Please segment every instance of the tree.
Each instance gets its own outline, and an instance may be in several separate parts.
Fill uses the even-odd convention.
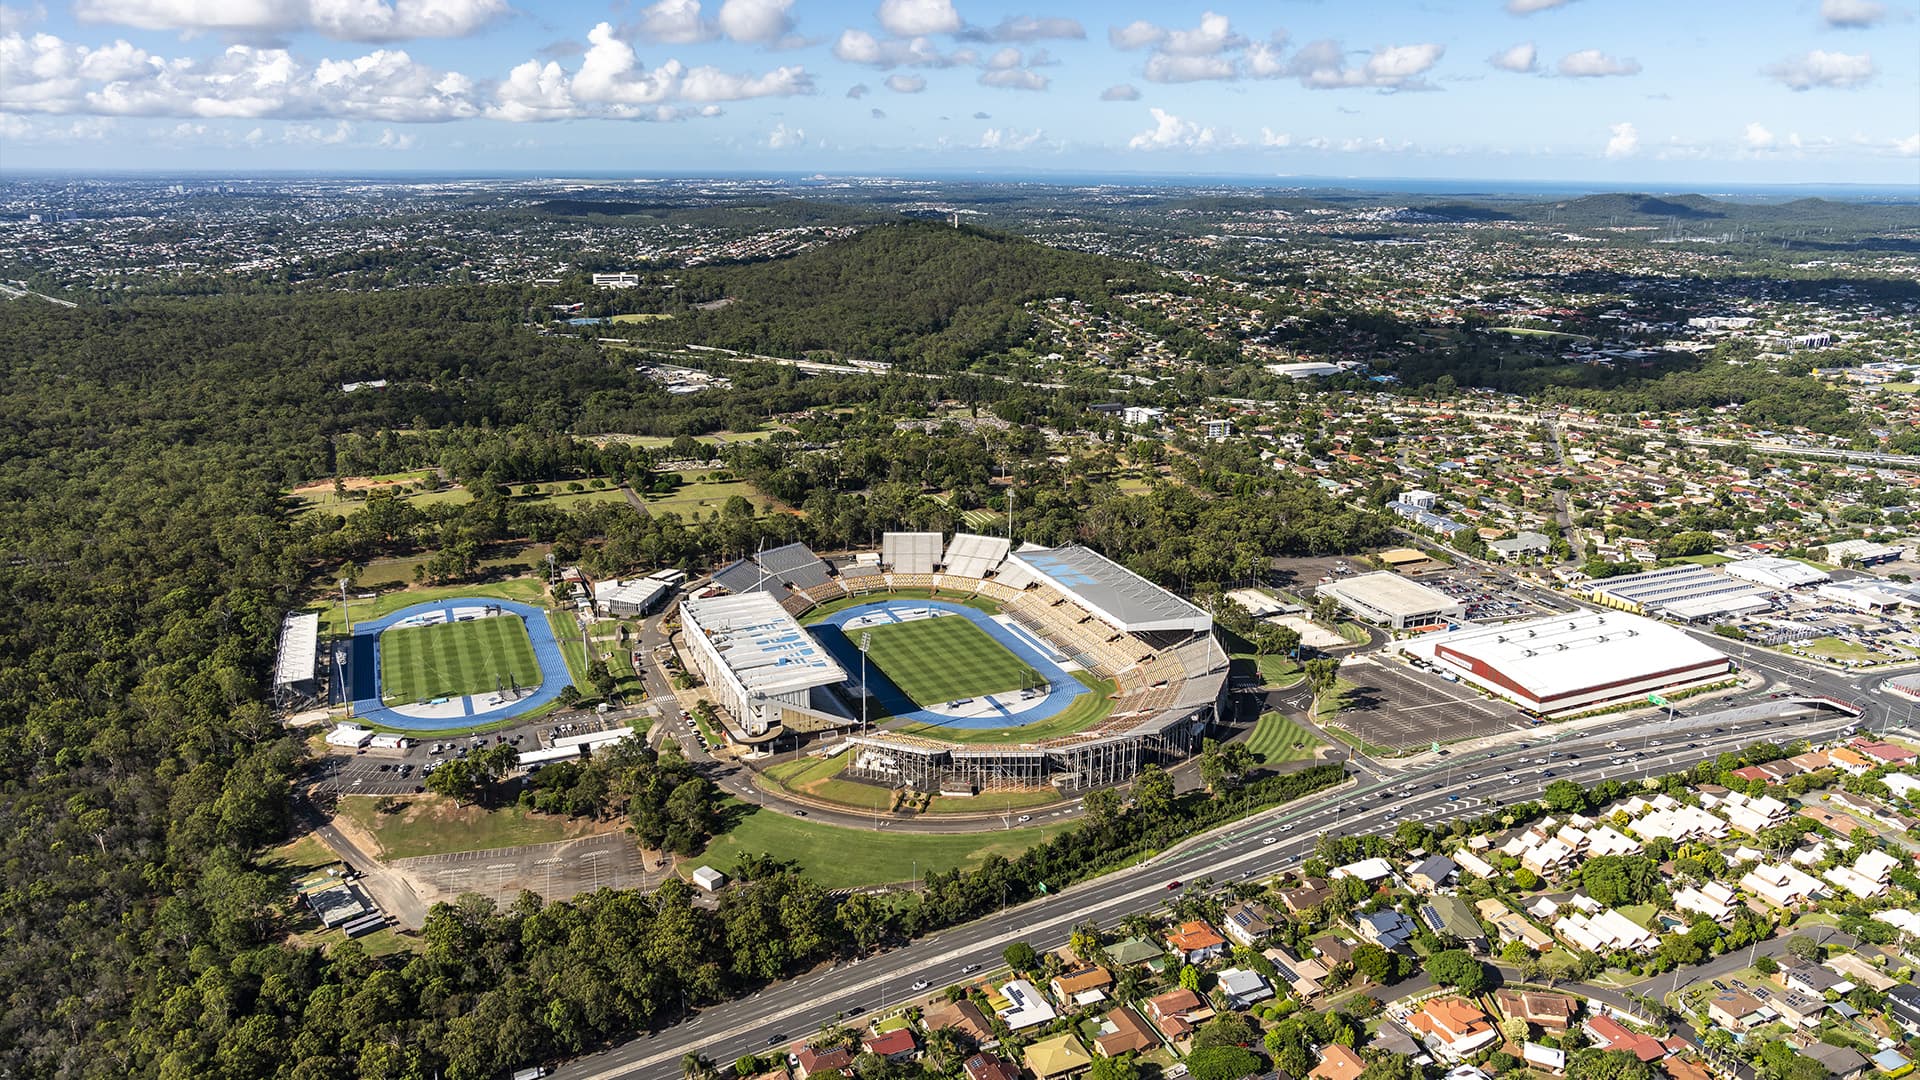
[[[1353,948],[1351,960],[1356,971],[1376,984],[1384,984],[1392,981],[1396,968],[1394,958],[1384,948],[1372,943],[1362,943]]]
[[[1824,950],[1818,940],[1808,935],[1795,934],[1786,941],[1786,951],[1800,960],[1816,963],[1822,959]]]
[[[1017,972],[1030,973],[1037,970],[1039,965],[1039,957],[1035,949],[1026,941],[1015,941],[1003,949],[1003,958],[1009,967]]]
[[[1597,902],[1610,906],[1638,904],[1650,899],[1661,880],[1657,863],[1643,855],[1622,855],[1618,856],[1597,856],[1586,861],[1581,868],[1581,880],[1589,895]]]
[[[1195,1080],[1240,1080],[1259,1071],[1262,1059],[1242,1047],[1217,1047],[1197,1048],[1188,1057],[1186,1062],[1190,1076]]]
[[[1140,811],[1149,818],[1158,818],[1164,815],[1171,809],[1174,796],[1174,783],[1172,777],[1157,765],[1150,764],[1140,769],[1136,776],[1132,790],[1133,796]]]
[[[1082,797],[1081,804],[1083,819],[1095,828],[1111,823],[1118,816],[1121,808],[1121,799],[1118,793],[1110,788],[1099,788],[1088,792]]]
[[[1631,1052],[1622,1050],[1606,1051],[1589,1048],[1576,1051],[1568,1060],[1567,1071],[1568,1080],[1654,1080],[1654,1071]]]
[[[1243,1014],[1228,1012],[1219,1015],[1201,1025],[1193,1035],[1192,1045],[1196,1048],[1252,1045],[1260,1041],[1261,1033],[1258,1025]]]
[[[1779,970],[1778,962],[1770,955],[1763,954],[1756,957],[1754,963],[1756,969],[1760,974],[1771,976]]]
[[[1566,779],[1559,779],[1550,783],[1542,792],[1542,798],[1546,805],[1556,813],[1580,812],[1585,810],[1587,798],[1585,789],[1579,783]]]
[[[1178,974],[1178,982],[1181,987],[1188,990],[1198,992],[1201,986],[1202,976],[1200,969],[1191,965],[1182,965]]]
[[[720,1073],[711,1061],[702,1055],[695,1053],[688,1053],[681,1060],[681,1069],[684,1080],[716,1080]]]
[[[1090,1080],[1140,1080],[1140,1072],[1134,1053],[1130,1051],[1117,1057],[1097,1057],[1087,1075]]]
[[[1463,949],[1448,949],[1431,955],[1426,959],[1425,969],[1428,975],[1440,984],[1452,987],[1467,995],[1475,995],[1485,988],[1488,982],[1486,966]]]

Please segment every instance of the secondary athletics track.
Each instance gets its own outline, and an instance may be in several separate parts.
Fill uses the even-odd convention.
[[[973,729],[998,729],[1031,724],[1059,715],[1076,697],[1093,692],[1053,660],[1036,650],[1027,639],[978,609],[939,600],[876,600],[838,611],[808,628],[849,674],[857,678],[862,662],[856,642],[843,627],[879,615],[897,620],[929,609],[967,618],[1046,679],[1050,687],[1044,696],[1022,701],[1019,692],[994,696],[992,707],[979,715],[959,716],[918,707],[874,666],[868,668],[873,697],[895,720]]]
[[[354,626],[348,648],[348,681],[355,719],[389,728],[420,731],[479,726],[530,712],[554,701],[571,682],[562,651],[543,608],[507,600],[479,596],[445,599],[412,605]],[[453,611],[493,606],[499,608],[502,616],[523,620],[540,670],[540,683],[531,694],[495,708],[476,710],[476,703],[492,695],[467,696],[462,714],[453,716],[412,716],[383,705],[380,671],[379,635],[396,625],[436,613],[451,619]]]

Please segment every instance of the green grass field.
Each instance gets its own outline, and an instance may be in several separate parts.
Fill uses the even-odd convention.
[[[338,812],[374,838],[380,848],[379,857],[385,860],[555,842],[593,834],[597,826],[591,819],[558,817],[534,813],[514,803],[491,811],[472,805],[456,805],[452,800],[432,794],[402,796],[400,808],[394,813],[379,812],[380,799],[372,796],[343,796],[339,801]]]
[[[1260,717],[1248,742],[1248,748],[1260,755],[1263,763],[1270,765],[1312,758],[1321,741],[1308,729],[1281,713],[1269,712]]]
[[[805,821],[759,808],[751,808],[728,833],[715,838],[700,857],[683,864],[690,867],[706,864],[727,872],[734,872],[741,854],[764,853],[797,862],[805,876],[830,889],[909,881],[932,870],[979,866],[992,853],[1012,858],[1069,827],[1066,822],[985,833],[918,833],[844,828]],[[983,799],[983,810],[993,810],[990,799]]]
[[[407,588],[383,592],[366,599],[354,596],[351,601],[351,614],[355,624],[393,612],[413,604],[442,599],[472,597],[495,597],[538,605],[545,605],[546,587],[540,578],[530,576],[483,583]],[[306,609],[321,612],[321,635],[324,640],[345,632],[338,590],[322,588],[320,597],[307,605]]]
[[[965,617],[946,616],[885,625],[859,631],[856,635],[870,635],[868,659],[907,696],[921,707],[1044,685],[1043,677]]]
[[[1098,679],[1083,670],[1072,674],[1092,692],[1075,698],[1062,712],[1050,718],[1019,727],[984,729],[923,723],[910,723],[891,728],[902,733],[966,744],[1029,743],[1080,731],[1105,718],[1113,709],[1112,693],[1117,689],[1112,681]]]
[[[386,703],[411,702],[495,691],[503,682],[535,686],[541,674],[523,621],[517,616],[505,615],[431,626],[402,628],[385,632],[380,639],[382,691]]]

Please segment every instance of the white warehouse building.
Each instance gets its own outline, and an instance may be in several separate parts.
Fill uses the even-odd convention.
[[[1616,612],[1582,612],[1486,627],[1474,627],[1430,636],[1403,644],[1400,650],[1544,717],[1573,714],[1658,693],[1722,681],[1732,670],[1732,661],[1724,654],[1671,625],[1640,616]]]
[[[1444,593],[1390,571],[1377,571],[1318,586],[1317,593],[1331,597],[1347,611],[1368,622],[1398,630],[1464,621],[1466,605]]]
[[[844,682],[848,676],[838,663],[770,594],[757,592],[684,600],[679,607],[688,654],[740,730],[749,739],[765,736],[792,719],[822,715],[809,704],[812,690]]]

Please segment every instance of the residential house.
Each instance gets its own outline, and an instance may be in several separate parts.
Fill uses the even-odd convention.
[[[1104,1056],[1115,1057],[1128,1052],[1147,1052],[1160,1044],[1143,1018],[1132,1008],[1124,1005],[1109,1011],[1094,1038],[1095,1049]]]
[[[1576,913],[1564,916],[1554,923],[1554,929],[1561,939],[1574,947],[1599,955],[1617,952],[1651,953],[1658,948],[1659,940],[1657,936],[1612,908],[1608,908],[1593,914]]]
[[[1279,978],[1288,984],[1289,988],[1298,999],[1305,1001],[1317,996],[1323,990],[1323,982],[1330,971],[1321,958],[1312,957],[1300,958],[1284,947],[1270,947],[1261,954],[1273,965]]]
[[[1329,966],[1351,962],[1353,946],[1348,942],[1332,934],[1324,934],[1313,940],[1312,945],[1323,962]]]
[[[808,1080],[812,1077],[826,1075],[843,1074],[851,1070],[854,1054],[844,1046],[821,1051],[809,1043],[801,1046],[792,1052],[795,1062],[795,1072],[800,1080]]]
[[[1336,868],[1330,873],[1334,879],[1353,878],[1369,884],[1374,884],[1392,877],[1392,865],[1384,858],[1368,858]]]
[[[1861,1054],[1850,1048],[1816,1042],[1798,1051],[1800,1055],[1816,1061],[1825,1067],[1829,1076],[1835,1080],[1862,1080],[1869,1067],[1868,1060]]]
[[[1897,1050],[1889,1048],[1874,1054],[1871,1058],[1874,1067],[1894,1080],[1908,1075],[1914,1071],[1914,1063]]]
[[[900,1027],[881,1034],[870,1035],[863,1042],[866,1051],[896,1062],[904,1062],[912,1060],[918,1052],[918,1042],[911,1028]]]
[[[1290,913],[1299,914],[1316,908],[1331,896],[1326,880],[1317,878],[1306,878],[1301,886],[1279,892],[1280,899]]]
[[[1461,847],[1455,851],[1452,857],[1462,872],[1484,879],[1491,879],[1499,875],[1499,870],[1476,852],[1466,847]]]
[[[1000,995],[1008,1001],[1008,1006],[999,1010],[999,1015],[1010,1030],[1017,1031],[1053,1020],[1057,1015],[1036,986],[1024,979],[1015,979],[1000,987]]]
[[[1837,747],[1828,752],[1830,764],[1851,776],[1862,776],[1876,767],[1876,763],[1850,747]]]
[[[1901,864],[1898,859],[1877,848],[1862,853],[1851,867],[1837,866],[1829,869],[1822,875],[1826,880],[1861,899],[1875,898],[1883,895],[1890,889],[1890,872]]]
[[[1178,988],[1149,999],[1146,1003],[1146,1015],[1169,1040],[1178,1042],[1187,1039],[1196,1027],[1215,1015],[1214,1011],[1201,996],[1192,990]]]
[[[1739,792],[1730,792],[1719,800],[1718,810],[1733,828],[1749,835],[1756,835],[1763,830],[1783,824],[1792,816],[1792,809],[1788,804],[1770,796],[1751,797]]]
[[[1805,772],[1812,772],[1831,767],[1830,759],[1825,751],[1816,750],[1793,756],[1787,759]]]
[[[1818,1024],[1821,1016],[1827,1009],[1827,1004],[1822,998],[1789,991],[1783,994],[1772,994],[1766,1003],[1781,1019],[1791,1025],[1801,1027],[1812,1027]]]
[[[992,1028],[985,1015],[973,1001],[963,998],[960,1002],[942,1002],[926,1006],[922,1015],[922,1026],[928,1031],[951,1029],[975,1047],[993,1042]]]
[[[1501,942],[1519,941],[1535,952],[1544,952],[1553,946],[1552,937],[1498,899],[1488,898],[1476,903],[1476,910],[1481,919],[1492,925]]]
[[[1458,896],[1436,895],[1423,902],[1418,910],[1422,919],[1437,936],[1455,938],[1474,952],[1484,954],[1489,950],[1485,932],[1469,904]]]
[[[1275,996],[1275,991],[1259,973],[1247,969],[1231,968],[1219,972],[1217,986],[1232,1009],[1244,1009],[1257,1002]]]
[[[1729,832],[1728,823],[1703,809],[1680,802],[1662,793],[1651,801],[1651,808],[1643,815],[1636,818],[1630,826],[1636,835],[1647,840],[1665,838],[1677,843],[1724,838]]]
[[[1741,878],[1740,886],[1774,907],[1786,909],[1809,903],[1825,894],[1818,881],[1786,862],[1770,866],[1758,866]]]
[[[1824,966],[1844,978],[1850,984],[1866,986],[1871,989],[1884,992],[1897,982],[1876,968],[1864,958],[1853,953],[1841,953],[1825,960]]]
[[[1905,767],[1920,762],[1920,755],[1905,747],[1892,743],[1861,738],[1855,738],[1848,743],[1848,747],[1881,766],[1892,767]]]
[[[1236,903],[1226,909],[1222,928],[1228,938],[1240,945],[1252,947],[1274,929],[1277,924],[1278,916],[1264,904],[1255,901]]]
[[[1563,994],[1532,991],[1515,991],[1502,989],[1496,993],[1495,1004],[1508,1019],[1519,1019],[1554,1034],[1562,1034],[1570,1029],[1579,1006],[1575,999]]]
[[[1309,1080],[1356,1080],[1366,1068],[1366,1063],[1353,1050],[1338,1043],[1330,1043],[1322,1048],[1320,1061],[1308,1075]]]
[[[1019,1070],[1014,1066],[993,1054],[983,1052],[974,1054],[963,1063],[963,1071],[968,1080],[1022,1080]]]
[[[1710,1019],[1717,1025],[1735,1033],[1743,1033],[1753,1026],[1766,1022],[1767,1018],[1765,1007],[1761,1002],[1745,992],[1734,990],[1718,991],[1709,999],[1708,1012]]]
[[[1712,881],[1698,887],[1689,885],[1673,893],[1673,904],[1676,910],[1698,912],[1717,922],[1723,922],[1730,918],[1736,906],[1736,894],[1734,889],[1718,881]]]
[[[1887,786],[1892,795],[1898,798],[1912,799],[1920,788],[1920,778],[1909,774],[1901,773],[1888,773],[1880,779]]]
[[[1803,805],[1799,811],[1800,815],[1828,828],[1843,837],[1851,837],[1855,832],[1872,831],[1865,823],[1845,814],[1836,812],[1823,806],[1813,805]]]
[[[1449,996],[1428,999],[1419,1011],[1406,1018],[1408,1025],[1416,1032],[1426,1037],[1443,1055],[1458,1060],[1500,1041],[1500,1031],[1481,1010],[1462,998]]]
[[[1367,941],[1389,950],[1400,948],[1416,934],[1416,927],[1405,915],[1394,909],[1386,909],[1376,912],[1359,914],[1354,917],[1354,927],[1361,937]]]
[[[1024,1050],[1024,1059],[1027,1070],[1038,1080],[1069,1080],[1087,1071],[1093,1064],[1092,1057],[1072,1032],[1066,1032],[1031,1044]]]
[[[1701,1063],[1677,1056],[1671,1056],[1661,1061],[1661,1066],[1671,1080],[1718,1080],[1717,1074]]]
[[[1212,960],[1220,955],[1226,949],[1226,942],[1205,920],[1193,920],[1184,923],[1166,935],[1168,952],[1187,964],[1200,965]]]
[[[1458,874],[1459,866],[1454,860],[1443,855],[1432,855],[1416,863],[1408,870],[1406,880],[1416,891],[1427,893],[1435,892],[1449,883]]]
[[[1885,991],[1885,1003],[1889,1018],[1895,1020],[1905,1028],[1909,1034],[1920,1035],[1920,988],[1908,983],[1896,983]]]
[[[1076,1005],[1089,1005],[1105,999],[1105,992],[1114,982],[1112,975],[1103,967],[1089,965],[1073,971],[1063,973],[1054,977],[1048,985],[1054,1000],[1064,1007],[1070,1008]]]
[[[1578,860],[1575,848],[1546,829],[1554,823],[1550,820],[1517,833],[1500,848],[1501,853],[1517,859],[1523,867],[1543,877],[1555,877],[1574,866]]]
[[[1641,1060],[1650,1063],[1664,1058],[1670,1050],[1658,1039],[1630,1030],[1611,1016],[1602,1014],[1589,1017],[1581,1026],[1594,1046],[1602,1050],[1618,1050],[1632,1053]]]
[[[1556,1074],[1564,1074],[1566,1066],[1566,1051],[1528,1041],[1522,1044],[1522,1060],[1529,1066]]]
[[[1158,946],[1140,937],[1129,937],[1109,946],[1106,950],[1109,961],[1119,967],[1126,967],[1148,965],[1165,955]]]

